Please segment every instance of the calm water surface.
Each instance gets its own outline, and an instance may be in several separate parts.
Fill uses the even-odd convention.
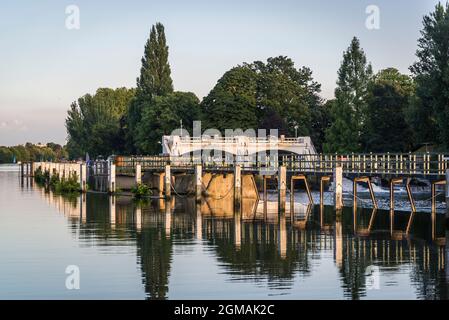
[[[191,199],[178,197],[169,203],[155,201],[140,205],[125,197],[115,198],[94,194],[81,197],[62,197],[46,191],[27,180],[21,180],[15,167],[0,166],[0,299],[447,299],[449,295],[449,272],[443,216],[439,214],[433,230],[430,213],[416,213],[410,221],[410,213],[363,209],[346,208],[338,217],[332,207],[307,207],[298,203],[293,217],[277,218],[275,203],[269,203],[265,223],[263,204],[245,203],[243,215],[234,217],[231,200],[211,200],[198,206]],[[80,290],[67,290],[65,284],[67,275],[65,271],[70,264],[80,268]],[[410,224],[410,236],[404,233]]]

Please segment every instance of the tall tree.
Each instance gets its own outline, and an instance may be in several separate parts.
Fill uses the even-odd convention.
[[[143,58],[142,56],[140,75],[137,79],[137,90],[135,98],[131,103],[128,113],[123,122],[127,124],[126,133],[128,144],[128,151],[133,152],[142,151],[138,149],[139,143],[135,140],[138,134],[138,130],[144,109],[151,108],[153,99],[157,96],[164,96],[173,92],[173,83],[171,77],[171,69],[168,61],[169,49],[167,45],[164,27],[160,22],[152,26],[149,38],[146,43]],[[157,121],[157,119],[152,119],[152,121]]]
[[[416,55],[419,60],[409,68],[415,77],[417,98],[412,106],[410,117],[414,129],[418,134],[419,142],[435,142],[439,143],[446,148],[449,148],[449,39],[449,2],[444,7],[440,2],[435,6],[435,11],[424,17],[423,22],[423,29],[421,32],[421,37],[418,41],[418,49]]]
[[[330,152],[356,152],[361,150],[362,146],[362,134],[366,119],[365,119],[367,104],[366,100],[367,96],[367,88],[372,75],[372,67],[367,61],[365,54],[358,39],[354,36],[350,45],[343,55],[343,60],[338,73],[337,87],[335,91],[335,102],[332,107],[331,112],[331,116],[333,120],[332,124],[326,133],[325,151]]]
[[[406,120],[405,113],[408,107],[410,100],[414,93],[414,85],[413,81],[409,76],[401,74],[397,69],[391,68],[380,71],[376,74],[372,82],[369,86],[368,100],[368,104],[364,134],[364,138],[365,150],[376,152],[401,152],[410,151],[412,146],[412,132]]]

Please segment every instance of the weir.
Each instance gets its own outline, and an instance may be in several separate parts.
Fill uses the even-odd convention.
[[[409,183],[414,179],[425,179],[430,181],[432,194],[432,216],[436,211],[437,186],[446,186],[446,204],[449,197],[448,186],[449,175],[447,155],[430,153],[420,154],[353,154],[349,155],[327,154],[279,155],[276,159],[267,161],[263,159],[252,163],[247,163],[236,156],[230,163],[229,159],[219,161],[200,159],[185,156],[178,158],[171,156],[129,157],[118,156],[107,161],[70,163],[59,163],[37,162],[29,164],[29,168],[24,163],[21,175],[32,175],[38,170],[63,177],[77,177],[84,192],[88,190],[111,193],[128,191],[135,186],[144,183],[154,190],[154,194],[160,198],[170,200],[174,194],[184,196],[192,196],[199,205],[203,205],[202,200],[208,198],[215,200],[232,198],[234,212],[242,214],[257,207],[260,189],[262,194],[265,220],[268,209],[268,182],[275,179],[278,206],[277,211],[280,216],[286,213],[287,192],[290,191],[290,205],[288,209],[293,220],[295,209],[295,183],[302,181],[310,204],[314,203],[309,182],[313,180],[320,186],[320,206],[324,205],[324,191],[327,183],[333,180],[334,205],[338,213],[343,207],[343,178],[351,179],[353,183],[353,194],[355,211],[357,206],[357,183],[367,183],[374,209],[378,208],[376,197],[372,185],[372,179],[379,178],[390,183],[390,209],[394,218],[394,186],[405,185],[412,212],[417,211]],[[250,198],[251,207],[244,207],[244,202]],[[412,214],[406,232],[408,234],[413,218]]]

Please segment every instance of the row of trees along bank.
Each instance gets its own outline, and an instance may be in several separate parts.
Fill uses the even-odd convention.
[[[442,150],[449,148],[449,41],[449,5],[438,4],[433,12],[425,16],[416,54],[417,60],[410,68],[411,75],[402,74],[393,67],[374,72],[358,39],[354,37],[344,54],[338,73],[334,99],[326,101],[320,97],[321,85],[313,79],[312,70],[306,67],[297,67],[289,57],[281,56],[239,65],[226,72],[207,96],[200,101],[193,93],[174,91],[168,58],[169,52],[163,25],[159,23],[152,27],[145,49],[136,89],[100,89],[93,95],[86,94],[71,105],[66,122],[68,134],[68,150],[71,157],[81,157],[87,152],[92,156],[115,154],[156,154],[161,151],[159,142],[162,135],[169,134],[182,123],[190,132],[193,120],[203,120],[203,128],[229,129],[266,128],[277,128],[282,135],[294,136],[297,127],[297,135],[310,135],[319,151],[330,152],[407,152],[418,148],[424,143],[429,143]]]
[[[25,145],[21,145],[10,147],[0,146],[0,163],[12,163],[16,162],[37,161],[55,161],[69,158],[66,148],[58,144],[53,143],[49,143],[45,145],[39,144],[26,143]]]

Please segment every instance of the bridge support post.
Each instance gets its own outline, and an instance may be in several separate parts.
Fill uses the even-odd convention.
[[[241,208],[242,190],[241,170],[241,166],[237,164],[234,168],[234,208],[236,212],[240,212]]]
[[[343,171],[341,166],[337,166],[334,170],[334,175],[335,197],[335,209],[339,210],[343,208]]]
[[[109,175],[109,192],[111,193],[115,193],[116,191],[116,168],[115,164],[111,164],[110,166]]]
[[[171,198],[171,170],[170,165],[166,165],[165,168],[165,196],[167,199]]]
[[[325,182],[329,181],[330,179],[330,177],[328,176],[322,176],[320,180],[320,206],[324,206],[324,186]]]
[[[82,192],[86,192],[87,190],[87,182],[86,184],[87,178],[87,174],[86,165],[84,164],[80,164],[80,173],[79,178],[81,190]]]
[[[196,202],[199,203],[201,202],[202,190],[202,166],[200,165],[196,165],[195,168],[195,186]]]
[[[286,206],[286,202],[287,176],[286,166],[283,165],[279,167],[278,178],[278,188],[279,196],[278,194],[279,208],[279,214],[284,214],[285,212]]]
[[[35,168],[35,164],[34,162],[30,162],[30,170],[29,175],[30,177],[34,177]]]
[[[135,180],[136,186],[141,184],[142,182],[142,168],[140,164],[137,164],[135,167]]]
[[[445,190],[446,208],[446,216],[445,214],[446,220],[446,225],[448,228],[449,224],[449,204],[448,206],[449,200],[449,169],[447,170],[446,171],[446,183]]]

